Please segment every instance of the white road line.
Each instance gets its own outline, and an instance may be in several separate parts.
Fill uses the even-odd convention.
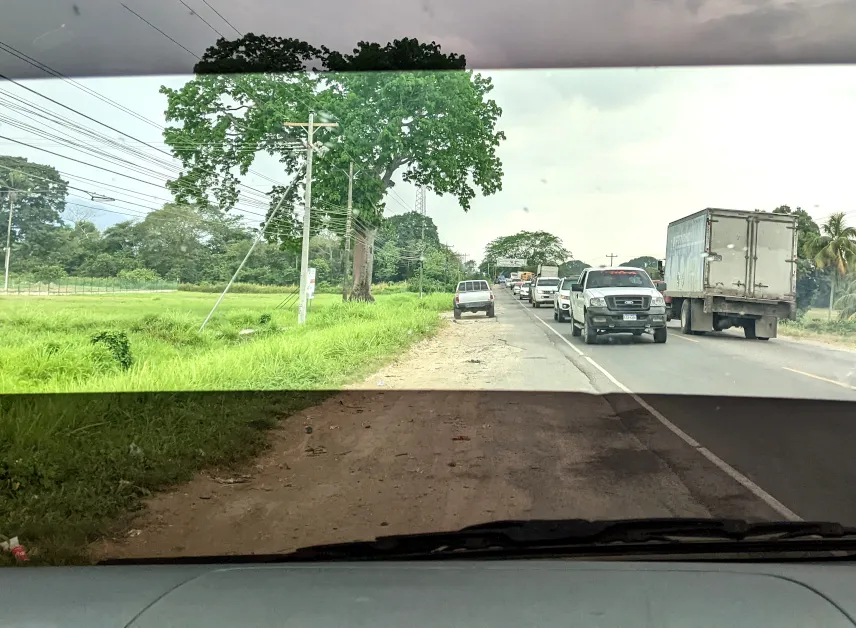
[[[772,496],[751,480],[706,448],[669,420],[661,413],[624,385],[594,360],[589,356],[584,355],[582,351],[540,317],[534,316],[535,320],[539,321],[579,355],[583,357],[616,386],[631,397],[637,403],[655,417],[659,422],[725,473],[749,491],[755,496],[787,520],[792,521],[799,521],[803,519]],[[522,303],[517,302],[527,313],[531,315]]]
[[[842,387],[846,389],[852,390],[856,390],[856,386],[851,385],[846,383],[834,380],[817,375],[805,372],[787,367],[781,367],[785,370],[795,373]]]

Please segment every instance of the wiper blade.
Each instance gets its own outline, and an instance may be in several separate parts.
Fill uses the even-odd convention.
[[[560,520],[506,520],[473,525],[454,531],[378,537],[372,541],[320,545],[301,548],[287,556],[296,560],[308,560],[346,558],[379,558],[487,550],[516,550],[602,546],[612,544],[681,543],[697,541],[784,541],[802,539],[856,539],[856,527],[844,526],[835,522],[751,522],[739,519],[659,518],[653,519],[599,520],[570,519]]]
[[[691,518],[656,518],[651,519],[599,520],[570,519],[558,520],[504,520],[474,525],[453,531],[377,537],[373,540],[310,546],[289,553],[166,557],[135,559],[111,559],[100,561],[98,565],[273,563],[349,560],[395,560],[481,556],[567,555],[613,549],[620,554],[626,549],[632,554],[663,548],[666,554],[691,553],[697,549],[702,552],[728,552],[750,550],[767,552],[777,549],[811,552],[845,549],[856,553],[856,528],[833,522],[750,522],[738,519]]]

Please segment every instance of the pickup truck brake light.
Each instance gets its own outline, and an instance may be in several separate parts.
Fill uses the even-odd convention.
[[[490,300],[492,301],[494,300],[494,296],[492,292],[490,295]]]

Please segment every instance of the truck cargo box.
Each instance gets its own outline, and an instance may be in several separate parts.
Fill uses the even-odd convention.
[[[701,298],[712,296],[731,297],[739,300],[794,301],[796,286],[796,259],[797,241],[796,216],[761,212],[709,208],[668,224],[665,269],[666,294],[674,297]]]

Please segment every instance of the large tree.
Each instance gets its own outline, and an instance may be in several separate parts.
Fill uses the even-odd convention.
[[[13,251],[18,248],[21,252],[21,261],[25,263],[26,257],[46,255],[52,245],[51,232],[62,226],[61,215],[65,207],[67,184],[53,167],[32,162],[25,158],[13,156],[0,156],[0,225],[2,225],[3,243],[5,247],[11,199],[12,209],[11,243]]]
[[[532,232],[522,231],[517,234],[496,238],[486,245],[483,266],[488,265],[500,272],[512,271],[516,269],[499,266],[497,261],[501,258],[517,258],[526,259],[526,270],[535,270],[539,264],[548,264],[561,265],[566,262],[571,255],[559,237],[544,231],[538,231]]]
[[[394,184],[394,175],[439,194],[453,194],[466,212],[478,190],[487,196],[501,189],[502,167],[495,151],[505,135],[495,127],[502,110],[488,97],[492,87],[490,79],[466,70],[465,57],[443,53],[436,43],[425,44],[409,38],[382,45],[362,42],[348,55],[295,40],[249,34],[235,41],[220,40],[206,51],[195,69],[197,76],[180,89],[161,88],[168,100],[167,120],[178,124],[165,130],[165,140],[184,167],[181,176],[169,185],[179,200],[191,198],[198,203],[215,203],[224,210],[234,207],[240,197],[239,176],[247,173],[258,153],[265,152],[277,158],[291,184],[276,186],[271,195],[271,208],[282,200],[286,210],[281,224],[274,225],[277,236],[286,246],[294,246],[298,235],[295,209],[302,195],[304,152],[295,148],[306,138],[303,127],[284,127],[283,122],[304,122],[312,111],[320,121],[338,122],[339,128],[320,128],[315,139],[326,147],[313,164],[313,221],[325,214],[336,217],[334,230],[340,234],[345,226],[342,217],[347,200],[349,163],[354,162],[353,197],[355,213],[354,298],[370,300],[375,235],[384,210],[384,199]],[[326,73],[307,73],[300,70],[315,58]]]

